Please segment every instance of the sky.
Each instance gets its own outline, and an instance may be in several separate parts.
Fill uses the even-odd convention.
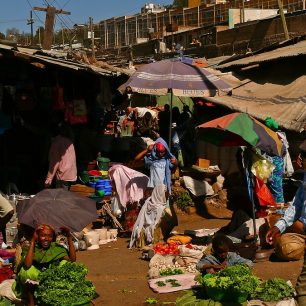
[[[0,31],[5,35],[8,28],[15,28],[19,29],[20,33],[25,32],[30,34],[30,27],[27,23],[27,21],[30,17],[30,12],[34,6],[44,8],[48,5],[71,12],[71,15],[57,15],[55,29],[60,29],[62,25],[68,28],[72,28],[74,24],[86,24],[91,16],[94,22],[95,23],[108,18],[135,14],[140,12],[142,7],[147,3],[152,3],[164,5],[168,5],[173,3],[173,0],[160,0],[156,1],[134,0],[0,0]],[[34,23],[33,28],[35,33],[39,26],[44,26],[45,18],[45,12],[33,11],[33,15]]]

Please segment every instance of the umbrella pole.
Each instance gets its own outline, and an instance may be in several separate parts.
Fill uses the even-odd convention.
[[[170,113],[169,128],[169,139],[168,144],[170,152],[171,151],[172,135],[172,113],[173,97],[173,91],[171,90],[170,106]]]

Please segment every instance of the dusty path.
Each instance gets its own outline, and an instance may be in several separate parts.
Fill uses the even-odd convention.
[[[110,243],[102,246],[97,250],[78,252],[78,261],[85,263],[89,269],[89,279],[93,281],[97,291],[100,296],[94,301],[96,305],[109,305],[113,306],[126,305],[146,305],[145,300],[149,297],[153,297],[161,302],[172,302],[183,293],[179,292],[168,294],[156,294],[147,287],[147,281],[148,261],[140,260],[141,252],[134,250],[129,250],[127,247],[128,238],[119,238],[117,242]],[[278,276],[291,281],[295,284],[297,278],[302,264],[302,260],[297,262],[289,262],[285,263],[277,262],[269,262],[255,263],[254,269],[254,273],[263,279]],[[226,224],[229,220],[212,219],[208,220],[196,215],[179,214],[179,226],[175,229],[179,231],[186,229],[213,228]]]

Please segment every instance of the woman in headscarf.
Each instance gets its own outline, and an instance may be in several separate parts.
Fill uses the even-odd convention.
[[[171,153],[167,144],[160,136],[155,142],[155,144],[150,146],[146,149],[137,155],[135,159],[136,161],[144,158],[145,166],[150,170],[150,175],[148,184],[148,188],[152,188],[151,189],[160,184],[164,184],[166,187],[170,195],[171,193],[171,172],[175,170],[177,166],[177,161],[174,155]]]
[[[162,238],[157,236],[161,233],[157,231],[157,229],[165,212],[167,199],[168,194],[167,194],[165,189],[165,185],[159,183],[153,190],[151,195],[145,202],[140,211],[137,219],[134,225],[129,246],[130,249],[134,246],[140,247],[154,243],[155,243]]]
[[[63,246],[59,245],[55,242],[55,231],[51,226],[44,224],[36,228],[33,235],[27,250],[24,250],[22,260],[17,271],[17,276],[12,288],[17,298],[25,299],[27,301],[27,305],[31,306],[34,305],[34,291],[41,272],[45,270],[52,264],[61,264],[62,260],[72,261],[72,262],[76,261],[76,254],[70,231],[66,228],[62,228],[62,234],[66,236],[68,241],[68,251]]]

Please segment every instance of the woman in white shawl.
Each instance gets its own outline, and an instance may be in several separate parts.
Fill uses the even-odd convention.
[[[156,186],[153,190],[151,195],[145,202],[140,211],[136,221],[134,225],[129,246],[130,249],[136,244],[138,245],[143,238],[145,244],[150,244],[155,242],[154,236],[157,225],[159,224],[165,211],[167,198],[166,191],[166,186],[162,184]]]

